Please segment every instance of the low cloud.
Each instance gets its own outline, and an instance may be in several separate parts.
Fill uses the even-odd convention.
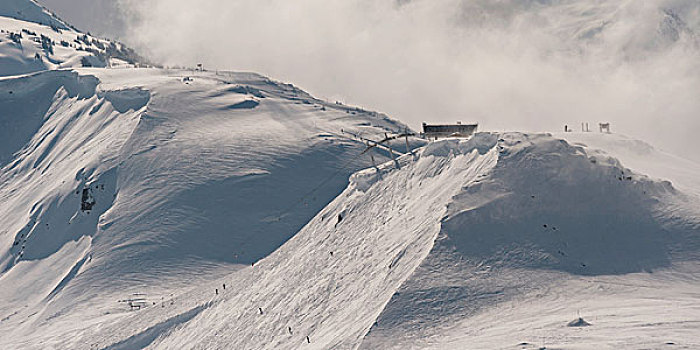
[[[605,1],[571,0],[296,0],[203,0],[196,2],[181,0],[119,0],[129,24],[126,40],[163,64],[192,66],[200,62],[211,68],[254,71],[298,85],[316,96],[383,111],[418,128],[421,122],[477,121],[488,130],[560,131],[565,123],[574,127],[583,122],[611,121],[614,131],[636,136],[668,150],[700,149],[700,143],[694,134],[700,131],[700,4],[694,0]],[[681,154],[700,161],[700,155]]]

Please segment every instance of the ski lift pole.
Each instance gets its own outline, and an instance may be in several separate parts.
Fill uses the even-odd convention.
[[[397,168],[400,168],[400,166],[394,153],[392,148],[391,147],[387,147],[388,150],[391,155],[392,160]]]
[[[373,168],[377,168],[374,156],[373,155],[371,148],[375,147],[369,144],[371,143],[368,141],[367,140],[366,144],[368,148],[367,152],[370,156]]]
[[[410,154],[409,153],[413,156],[415,156],[410,148],[409,141],[408,139],[409,135],[407,128],[404,133],[405,137],[406,150],[406,154]]]

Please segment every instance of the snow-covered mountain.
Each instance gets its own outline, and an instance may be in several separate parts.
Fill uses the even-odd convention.
[[[1,90],[14,92],[0,98],[3,114],[2,126],[11,142],[2,146],[8,158],[0,176],[0,214],[3,218],[0,293],[5,301],[0,307],[9,327],[16,320],[30,329],[58,315],[75,316],[68,309],[88,307],[95,317],[124,308],[115,301],[137,291],[159,296],[254,262],[270,253],[290,237],[344,187],[348,174],[371,163],[369,157],[357,158],[364,145],[335,134],[341,131],[374,136],[406,127],[378,114],[316,100],[296,88],[249,73],[200,73],[183,81],[183,72],[128,69],[53,71],[0,81]],[[36,320],[25,324],[25,316]]]
[[[391,145],[405,154],[394,160],[384,150],[365,151],[365,140],[409,131],[405,125],[378,113],[317,99],[296,87],[251,73],[133,68],[133,64],[86,68],[72,62],[85,51],[65,49],[62,63],[6,69],[0,85],[0,349],[397,349],[666,348],[694,348],[700,345],[700,283],[700,165],[657,150],[646,143],[615,134],[568,133],[562,134],[480,133],[468,140],[396,141]],[[59,33],[32,17],[0,18],[0,24],[44,35],[83,36],[68,25]],[[2,60],[25,62],[28,43],[23,35],[21,49],[0,41]]]
[[[68,64],[30,67],[38,72],[23,76],[27,69],[1,64],[5,76],[0,82],[0,212],[2,218],[0,258],[0,315],[4,338],[15,348],[26,330],[31,333],[41,325],[82,324],[88,318],[123,309],[125,304],[115,302],[134,293],[149,293],[149,298],[166,295],[257,261],[279,247],[343,189],[350,174],[371,164],[369,155],[358,156],[366,145],[351,134],[378,139],[387,132],[406,131],[406,126],[377,113],[318,100],[291,85],[280,83],[253,73],[197,72],[186,70],[137,69],[124,66],[86,69]],[[48,26],[2,17],[13,33],[25,29],[40,35],[84,36],[72,30],[56,33]],[[4,60],[24,62],[28,48],[24,33],[21,49],[5,42]],[[90,309],[93,316],[68,311],[77,307]],[[83,58],[83,51],[75,51],[60,57]],[[389,154],[375,154],[377,162],[388,160]]]
[[[84,67],[128,66],[144,65],[148,63],[131,49],[120,43],[95,37],[81,32],[62,21],[32,0],[3,0],[0,4],[0,76],[9,76],[30,73],[50,69],[58,69]]]

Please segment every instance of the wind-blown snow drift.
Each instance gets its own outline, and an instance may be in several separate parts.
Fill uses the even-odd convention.
[[[597,150],[570,145],[562,140],[544,135],[505,134],[493,145],[499,154],[497,165],[485,176],[467,185],[449,204],[439,237],[431,253],[392,298],[363,344],[362,348],[426,348],[443,349],[520,347],[539,348],[544,337],[547,344],[565,348],[602,348],[618,342],[625,346],[660,346],[655,337],[674,331],[674,340],[685,345],[699,342],[692,330],[698,319],[690,308],[676,314],[677,323],[652,330],[641,331],[669,305],[664,302],[636,305],[641,300],[659,298],[678,303],[698,288],[688,288],[688,279],[699,271],[697,266],[700,240],[699,210],[696,197],[680,193],[666,181],[652,180],[623,166],[615,159]],[[583,335],[566,329],[564,320],[582,309],[600,316],[601,325]],[[611,139],[632,151],[640,143],[611,135],[596,135],[589,139]],[[655,294],[655,289],[621,288],[626,282],[630,285],[666,285],[664,292]],[[459,143],[450,147],[446,141],[443,148],[452,151]],[[638,276],[640,272],[652,273],[656,277]],[[650,148],[651,160],[659,154]],[[691,262],[692,269],[679,268]],[[508,312],[510,319],[501,319]]]

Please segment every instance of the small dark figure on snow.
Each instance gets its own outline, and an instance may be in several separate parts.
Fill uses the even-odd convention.
[[[218,289],[219,288],[215,289],[215,294],[218,295]]]
[[[259,308],[259,311],[262,316],[263,313],[263,309],[261,308]]]
[[[226,285],[224,282],[223,287],[224,291],[226,289]]]
[[[306,336],[307,343],[311,344],[309,343],[311,343],[310,340],[309,336]]]
[[[288,327],[288,330],[289,334],[293,334],[292,329],[291,327]]]
[[[343,218],[342,214],[338,214],[337,222],[334,227],[337,227],[339,223],[343,220]]]

